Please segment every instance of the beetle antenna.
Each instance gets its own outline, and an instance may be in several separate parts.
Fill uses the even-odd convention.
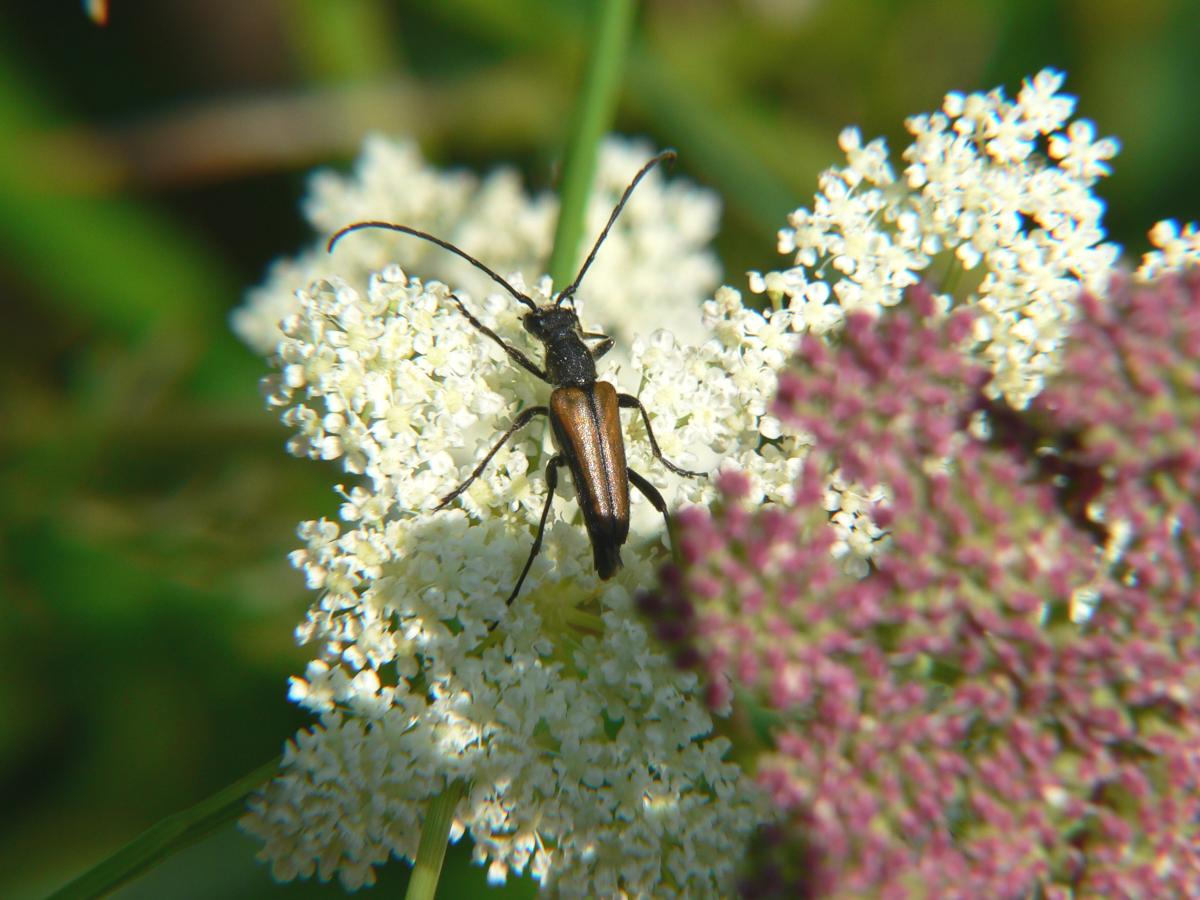
[[[420,238],[435,244],[457,255],[488,275],[491,279],[506,289],[513,297],[533,310],[537,309],[535,302],[528,296],[519,291],[489,267],[456,246],[433,235],[405,225],[378,221],[363,221],[346,226],[335,233],[328,242],[326,251],[331,252],[342,237],[352,232],[368,229],[382,229],[396,231]]]
[[[647,162],[636,174],[624,192],[610,216],[608,221],[581,267],[573,282],[559,294],[555,306],[559,305],[572,297],[597,254],[600,247],[635,188],[645,175],[660,162],[670,162],[675,160],[677,155],[675,151],[669,149],[662,152]]]

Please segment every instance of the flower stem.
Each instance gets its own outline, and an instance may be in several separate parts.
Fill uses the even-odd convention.
[[[578,260],[585,215],[596,163],[598,142],[611,125],[622,79],[623,62],[632,26],[635,0],[601,0],[598,4],[598,22],[578,106],[575,111],[564,159],[560,195],[560,209],[548,271],[558,289],[565,287],[574,277]]]
[[[457,805],[465,790],[463,782],[457,780],[450,783],[441,794],[431,801],[423,825],[416,857],[406,893],[406,900],[433,900],[435,894],[446,852],[449,834]]]
[[[139,835],[132,841],[51,895],[47,900],[79,900],[101,897],[146,871],[163,859],[204,837],[219,827],[243,814],[247,797],[279,772],[280,758],[275,758],[194,806],[166,817]]]

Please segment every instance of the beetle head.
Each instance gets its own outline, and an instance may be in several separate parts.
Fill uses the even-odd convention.
[[[524,328],[538,340],[546,342],[566,333],[578,332],[580,328],[578,317],[572,308],[547,305],[535,309],[524,315],[522,320]]]

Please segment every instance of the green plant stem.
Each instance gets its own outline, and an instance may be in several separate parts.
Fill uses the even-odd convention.
[[[275,775],[279,771],[280,759],[275,758],[215,794],[187,809],[164,818],[113,854],[51,895],[47,900],[88,900],[106,895],[150,868],[162,859],[189,845],[243,814],[247,797]]]
[[[557,289],[562,289],[573,279],[578,261],[585,215],[596,164],[598,143],[612,123],[622,78],[623,63],[632,27],[635,5],[634,0],[600,0],[595,38],[565,152],[560,193],[560,208],[548,270]]]
[[[422,829],[417,853],[406,894],[406,900],[433,900],[446,853],[449,834],[457,805],[465,790],[465,785],[460,781],[452,781],[441,794],[430,802]]]

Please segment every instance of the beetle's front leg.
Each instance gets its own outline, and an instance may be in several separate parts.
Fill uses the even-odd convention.
[[[591,349],[591,354],[593,359],[597,360],[601,358],[613,348],[615,342],[613,338],[602,333],[590,333],[584,332],[583,338],[589,340],[599,340],[600,342],[595,348]]]
[[[458,296],[450,293],[449,298],[454,302],[463,316],[477,329],[497,343],[513,361],[546,383],[551,383],[547,373],[530,360],[527,356],[518,349],[505,342],[502,338],[476,318],[465,306]]]
[[[537,415],[548,415],[549,409],[545,406],[534,406],[526,409],[519,414],[511,426],[501,438],[491,449],[464,482],[440,500],[434,511],[444,508],[470,486],[482,473],[492,458],[511,437],[514,433],[527,424]]]
[[[618,394],[618,400],[620,408],[635,408],[639,410],[646,428],[653,455],[670,470],[682,476],[703,477],[706,473],[697,471],[687,470],[672,463],[663,456],[655,438],[646,409],[637,397],[626,394]]]

